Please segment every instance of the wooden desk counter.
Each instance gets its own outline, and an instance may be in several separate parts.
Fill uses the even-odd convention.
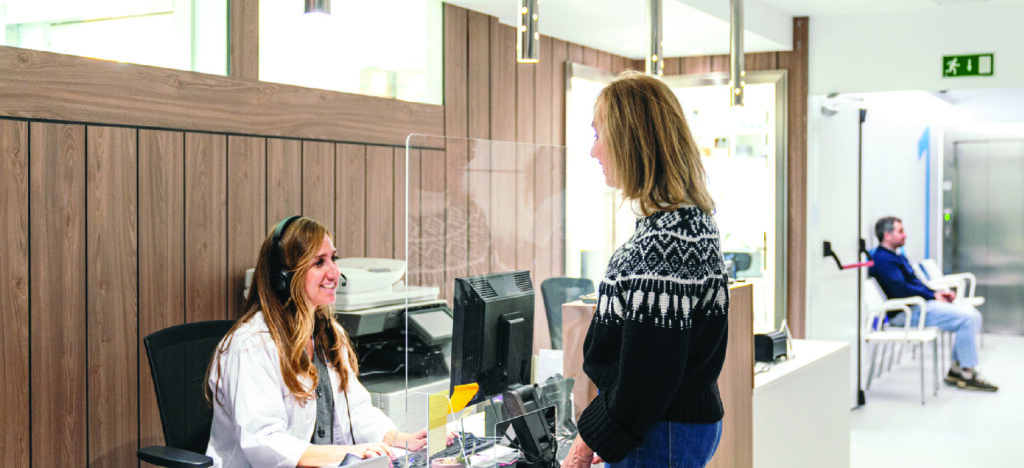
[[[723,423],[723,436],[716,454],[708,466],[715,468],[751,468],[753,464],[752,407],[753,383],[753,304],[752,285],[748,283],[734,283],[730,288],[729,330],[726,360],[718,382],[726,414]],[[582,371],[582,351],[584,339],[597,305],[575,301],[563,305],[563,375],[576,379],[573,391],[576,418],[597,393],[596,387]]]

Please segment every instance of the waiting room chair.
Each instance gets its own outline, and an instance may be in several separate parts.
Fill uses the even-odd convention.
[[[943,274],[935,259],[925,258],[918,264],[919,268],[916,272],[925,284],[932,289],[953,289],[956,293],[956,303],[963,303],[978,308],[985,304],[985,297],[976,295],[977,280],[975,274],[968,272]],[[984,332],[979,328],[978,335],[978,342],[980,346],[984,346],[983,338]]]
[[[593,281],[587,278],[561,277],[551,277],[541,282],[541,290],[547,317],[552,349],[562,349],[562,305],[579,299],[583,295],[595,292]]]
[[[957,295],[957,299],[976,307],[983,305],[985,302],[985,297],[975,295],[977,283],[976,276],[972,273],[966,272],[944,275],[934,259],[925,258],[920,263],[921,272],[925,275],[921,279],[934,289],[951,288],[955,288]],[[933,283],[936,287],[932,287]]]
[[[212,459],[204,454],[208,444],[214,409],[206,399],[204,391],[206,385],[205,374],[217,345],[235,322],[230,320],[217,320],[176,325],[153,333],[143,339],[149,361],[166,445],[140,448],[137,452],[137,458],[141,461],[162,467],[207,467],[212,465]]]
[[[884,347],[880,366],[884,366],[885,352],[886,347],[896,344],[917,345],[920,351],[921,393],[921,403],[925,404],[925,377],[924,344],[931,342],[933,350],[934,386],[934,395],[938,392],[939,366],[938,329],[924,326],[926,315],[925,301],[919,297],[887,299],[874,278],[869,278],[865,283],[863,294],[867,310],[864,316],[862,339],[872,347],[870,368],[865,390],[869,390],[875,371],[878,346]],[[891,326],[886,319],[888,311],[902,311],[907,315],[904,326]],[[911,326],[912,304],[920,308],[920,319],[917,326]]]

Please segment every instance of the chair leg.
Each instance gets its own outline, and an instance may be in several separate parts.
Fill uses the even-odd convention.
[[[933,395],[937,395],[939,387],[939,380],[941,377],[941,372],[939,366],[939,360],[938,355],[939,351],[938,346],[938,339],[933,342],[933,368],[934,372],[933,387]]]
[[[883,371],[885,367],[885,362],[886,354],[891,343],[884,343],[880,346],[882,346],[882,351],[879,363],[878,373],[876,377],[880,378]]]
[[[886,370],[891,372],[894,361],[898,362],[899,357],[902,355],[904,347],[904,343],[893,343],[893,351],[889,359],[888,365]]]
[[[877,353],[879,345],[875,344],[872,347],[870,362],[870,366],[868,374],[868,379],[866,384],[865,391],[869,390],[872,380],[874,374],[875,364],[875,360]]]
[[[922,405],[925,405],[925,343],[923,342],[917,345],[921,347],[921,365],[921,401]]]

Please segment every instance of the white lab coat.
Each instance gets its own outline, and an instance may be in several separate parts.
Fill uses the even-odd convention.
[[[214,467],[295,467],[300,457],[309,446],[316,420],[316,400],[310,400],[302,404],[292,396],[283,381],[277,350],[261,313],[257,313],[249,322],[242,325],[236,330],[228,348],[221,356],[210,376],[208,385],[217,390],[210,439],[206,454],[214,459]],[[382,441],[385,434],[397,428],[384,413],[371,405],[369,392],[359,383],[354,371],[349,373],[348,394],[355,442],[351,440],[345,394],[338,391],[339,374],[328,364],[335,405],[334,443],[341,445]],[[308,377],[300,379],[308,386],[312,382]],[[218,368],[222,377],[217,385]]]

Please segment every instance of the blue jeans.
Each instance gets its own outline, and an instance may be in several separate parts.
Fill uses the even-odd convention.
[[[955,336],[955,342],[952,352],[952,358],[962,366],[972,368],[978,365],[978,355],[976,345],[976,336],[981,327],[982,320],[980,312],[972,306],[956,304],[935,300],[929,300],[926,304],[926,313],[925,326],[933,326],[945,331],[953,332]],[[911,326],[917,326],[920,318],[920,311],[918,306],[911,306],[912,313]],[[901,313],[889,320],[892,325],[901,326],[905,323],[905,314]]]
[[[678,468],[701,468],[709,463],[719,444],[722,433],[722,422],[699,424],[663,422],[659,421],[643,436],[641,445],[628,454],[622,462],[605,464],[609,468],[648,468],[655,467]]]

